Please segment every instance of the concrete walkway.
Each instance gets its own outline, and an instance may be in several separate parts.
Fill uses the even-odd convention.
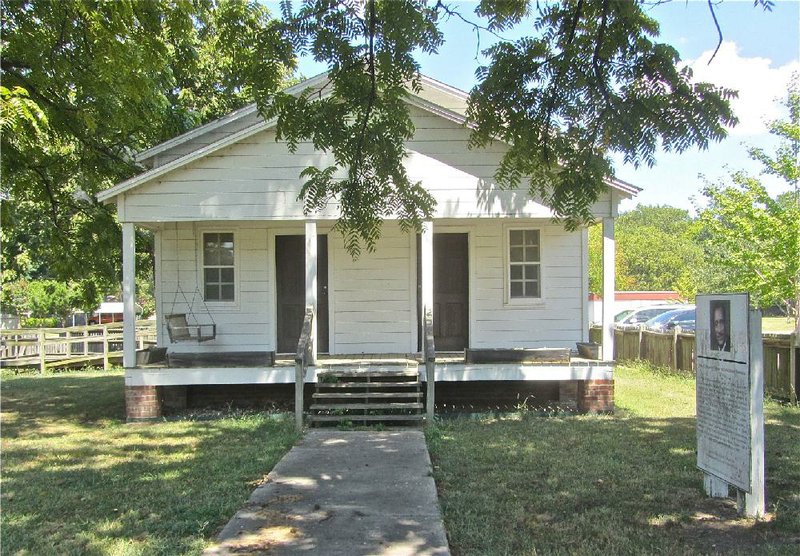
[[[205,556],[254,554],[285,555],[447,555],[449,551],[431,471],[431,465],[423,433],[419,431],[358,432],[314,430],[278,462],[265,483],[254,491],[247,505],[234,516],[220,534],[217,545],[207,550]]]

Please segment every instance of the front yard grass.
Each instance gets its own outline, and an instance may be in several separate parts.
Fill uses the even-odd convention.
[[[644,366],[631,365],[616,368],[616,414],[612,416],[567,416],[545,417],[525,412],[498,419],[443,421],[426,433],[443,513],[453,554],[667,554],[754,553],[797,554],[800,549],[800,408],[766,402],[767,481],[768,515],[764,522],[738,518],[733,501],[708,499],[704,494],[701,473],[696,468],[694,379],[655,371]]]
[[[104,372],[77,372],[43,376],[2,374],[2,554],[198,554],[243,503],[252,489],[297,440],[291,420],[279,415],[243,413],[206,421],[187,420],[130,426],[124,422],[124,381],[122,371]]]

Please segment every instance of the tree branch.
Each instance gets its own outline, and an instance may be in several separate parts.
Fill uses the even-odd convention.
[[[716,28],[718,33],[718,42],[716,48],[714,52],[709,60],[709,66],[717,54],[722,44],[723,40],[723,36],[722,31],[716,16],[713,0],[707,0],[707,3]]]
[[[369,9],[370,15],[369,26],[368,69],[370,76],[371,84],[370,93],[361,128],[357,150],[357,154],[353,161],[357,164],[356,173],[359,174],[363,166],[361,165],[363,146],[367,127],[377,94],[377,88],[375,66],[374,39],[377,20],[375,10],[375,0],[369,0]]]

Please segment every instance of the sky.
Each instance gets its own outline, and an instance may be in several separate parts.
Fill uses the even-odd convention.
[[[723,142],[710,145],[704,152],[696,149],[679,154],[659,152],[656,167],[637,169],[615,158],[616,176],[643,189],[635,199],[623,203],[621,210],[630,210],[638,204],[674,206],[692,211],[698,202],[702,204],[701,190],[705,183],[724,181],[731,171],[744,170],[757,176],[761,166],[748,158],[748,147],[761,147],[771,154],[778,142],[768,133],[767,122],[786,117],[788,113],[781,103],[787,97],[788,83],[793,73],[800,74],[800,0],[776,0],[771,13],[755,6],[752,0],[726,0],[715,3],[716,14],[723,34],[723,43],[714,60],[708,63],[719,39],[706,0],[675,0],[668,3],[653,3],[648,12],[661,24],[660,41],[670,44],[679,51],[682,61],[693,68],[695,79],[739,90],[739,98],[732,103],[740,122]],[[480,55],[475,31],[468,25],[452,17],[442,25],[446,42],[435,56],[420,56],[421,73],[468,92],[475,84],[474,69],[488,60]],[[324,71],[325,67],[310,60],[301,60],[300,71],[308,77]],[[773,196],[788,189],[785,183],[771,177],[764,177],[763,181]],[[471,19],[475,2],[449,2]],[[485,48],[497,39],[483,31],[480,36],[480,49]],[[510,40],[520,35],[521,31],[502,34]]]

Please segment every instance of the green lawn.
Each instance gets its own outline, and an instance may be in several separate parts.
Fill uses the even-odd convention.
[[[784,317],[762,317],[762,332],[771,333],[789,333],[793,332],[795,326],[794,319],[790,320]]]
[[[143,425],[129,425],[124,422],[123,374],[119,372],[83,372],[42,376],[14,376],[4,371],[2,385],[2,554],[166,554],[198,554],[247,498],[251,491],[296,440],[291,420],[266,414],[242,414],[214,420],[165,422]]]
[[[702,490],[702,474],[696,469],[694,380],[631,366],[618,368],[616,375],[616,398],[618,410],[614,416],[543,417],[524,413],[503,419],[445,421],[426,432],[446,526],[454,555],[491,554],[636,554],[776,553],[797,554],[800,547],[800,408],[766,403],[768,519],[760,522],[738,518],[733,502],[707,499]]]

